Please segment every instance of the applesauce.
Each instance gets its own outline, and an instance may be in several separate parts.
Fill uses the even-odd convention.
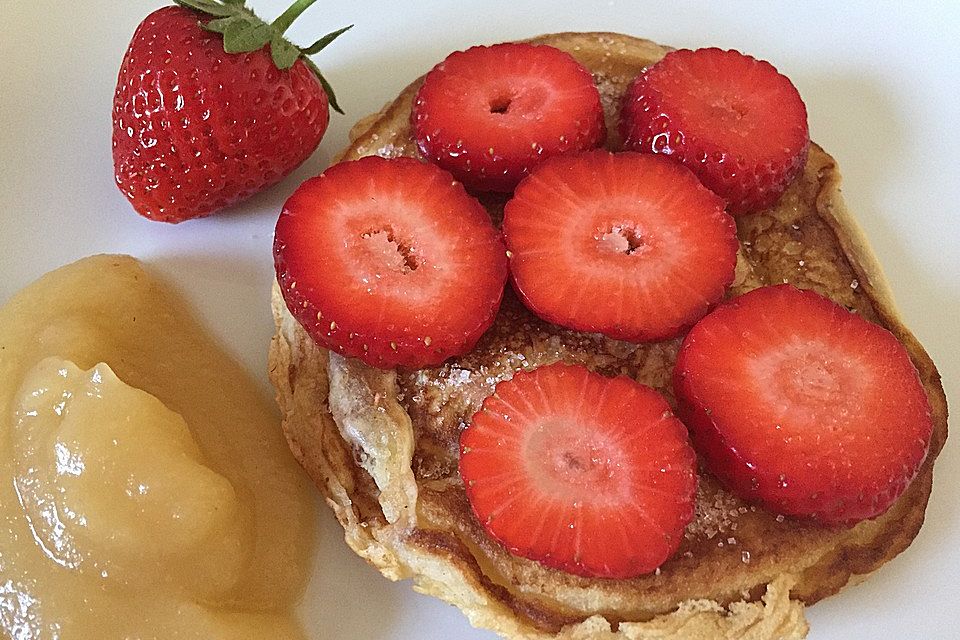
[[[0,311],[0,632],[18,640],[80,638],[303,639],[293,609],[305,586],[314,551],[315,498],[284,442],[275,409],[258,387],[195,321],[182,300],[128,256],[93,256],[51,272],[13,297]]]

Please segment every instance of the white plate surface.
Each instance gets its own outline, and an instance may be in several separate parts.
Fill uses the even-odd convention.
[[[887,272],[904,317],[939,365],[950,401],[960,401],[960,181],[956,164],[960,142],[960,3],[712,2],[505,0],[386,2],[367,0],[316,3],[291,31],[300,43],[350,22],[357,27],[316,58],[337,90],[348,116],[335,116],[319,151],[288,180],[224,215],[175,226],[151,223],[135,215],[113,184],[110,151],[110,108],[117,69],[136,24],[160,1],[0,2],[0,301],[49,269],[93,253],[122,252],[147,260],[175,281],[230,350],[260,381],[267,394],[266,347],[272,328],[267,302],[272,273],[270,249],[273,227],[282,202],[302,180],[321,171],[345,141],[351,123],[394,97],[401,88],[453,50],[548,32],[605,30],[629,33],[677,46],[736,48],[769,60],[794,80],[808,106],[812,137],[838,159],[843,170],[846,202],[858,217]],[[939,461],[927,522],[912,547],[864,583],[809,609],[813,640],[861,638],[956,638],[960,585],[960,458],[956,442],[949,442]],[[314,639],[493,639],[493,634],[472,629],[454,607],[412,592],[408,583],[390,584],[349,552],[331,515],[323,510],[317,570],[302,607]],[[274,17],[286,6],[284,0],[252,0],[263,16]]]

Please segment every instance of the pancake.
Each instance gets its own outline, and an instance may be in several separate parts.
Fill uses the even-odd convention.
[[[571,331],[543,322],[526,310],[508,288],[495,323],[472,352],[436,367],[415,371],[382,371],[319,348],[290,315],[275,285],[272,306],[277,328],[270,350],[270,369],[291,450],[316,483],[343,526],[347,543],[391,580],[413,578],[415,588],[457,605],[474,624],[513,638],[738,638],[761,640],[806,637],[807,626],[802,609],[870,573],[905,549],[920,529],[931,487],[933,464],[946,438],[946,401],[935,364],[898,317],[890,291],[861,231],[843,204],[838,164],[819,146],[812,144],[806,166],[775,207],[736,218],[741,247],[731,297],[761,286],[785,282],[815,290],[893,332],[908,350],[929,398],[935,427],[928,457],[910,487],[886,513],[848,529],[783,517],[739,500],[702,469],[695,516],[677,553],[655,573],[626,581],[583,578],[513,556],[487,535],[471,512],[457,469],[458,435],[497,383],[520,371],[559,361],[582,364],[604,375],[623,374],[659,390],[674,404],[670,375],[681,339],[638,345]],[[542,36],[531,41],[564,49],[593,72],[605,108],[610,149],[619,149],[617,119],[623,92],[635,76],[670,50],[649,41],[611,33],[567,33]],[[358,123],[341,158],[419,156],[409,125],[411,105],[422,78],[414,82],[380,112]],[[506,196],[483,196],[482,200],[498,225]]]

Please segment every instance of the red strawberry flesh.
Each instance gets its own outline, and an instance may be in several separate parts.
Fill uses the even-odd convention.
[[[451,172],[469,187],[481,190],[510,191],[531,168],[546,158],[561,153],[596,147],[606,136],[600,97],[590,73],[566,53],[552,47],[511,43],[470,49],[452,54],[428,74],[416,97],[412,118],[416,138],[424,156]]]
[[[673,51],[632,82],[625,97],[620,126],[625,148],[643,152],[670,155],[695,172],[704,184],[729,202],[729,210],[736,214],[759,210],[774,204],[805,165],[809,143],[806,108],[795,87],[769,63],[737,52],[711,49]]]
[[[511,256],[511,270],[515,289],[530,309],[548,321],[578,330],[603,333],[620,340],[647,341],[671,337],[693,324],[721,299],[733,279],[738,247],[734,220],[723,211],[723,202],[700,184],[690,171],[666,159],[633,153],[612,154],[601,150],[550,159],[519,185],[513,199],[506,204],[503,229]]]
[[[512,380],[500,383],[461,436],[460,469],[474,513],[489,533],[513,553],[577,575],[611,578],[628,578],[653,571],[675,552],[693,515],[696,484],[695,456],[688,443],[685,429],[658,393],[623,376],[609,380],[582,367],[556,364],[516,374]]]
[[[494,319],[506,278],[506,259],[503,243],[483,207],[444,171],[409,158],[391,160],[371,157],[335,165],[318,177],[304,183],[287,202],[277,224],[274,252],[278,276],[288,308],[320,345],[385,369],[399,365],[414,368],[435,364],[471,348]]]
[[[886,510],[908,485],[926,455],[932,431],[930,407],[917,373],[905,349],[890,332],[855,315],[818,294],[785,285],[754,290],[718,308],[689,331],[680,350],[675,372],[675,389],[679,403],[678,413],[690,428],[695,445],[711,471],[741,497],[757,501],[775,513],[813,517],[825,523],[849,523],[876,516]]]

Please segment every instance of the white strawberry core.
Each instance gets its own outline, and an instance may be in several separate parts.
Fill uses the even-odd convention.
[[[409,245],[397,239],[390,228],[378,230],[372,230],[361,235],[363,242],[361,243],[365,250],[367,259],[376,264],[382,265],[386,270],[396,273],[405,274],[416,270],[420,263],[415,247]]]
[[[623,473],[620,451],[608,435],[573,419],[558,416],[543,420],[531,433],[527,442],[526,451],[527,470],[530,476],[545,493],[561,497],[580,499],[597,497],[597,492],[608,493],[618,486]]]
[[[818,402],[828,401],[842,390],[831,363],[807,357],[794,362],[783,363],[781,370],[785,377],[787,397],[797,402],[803,402],[807,401]]]
[[[746,117],[749,111],[748,105],[736,95],[730,96],[719,96],[708,106],[714,119],[727,124],[732,131],[742,135],[746,132],[740,130],[736,125]]]
[[[517,121],[524,122],[540,120],[554,90],[548,85],[541,85],[528,81],[523,85],[516,86],[511,79],[507,79],[504,83],[489,87],[485,93],[477,96],[489,108],[489,114],[512,117],[508,121]]]
[[[602,250],[629,255],[636,255],[645,251],[649,247],[640,232],[636,229],[620,225],[616,225],[608,232],[599,235],[598,242]]]
[[[763,390],[764,398],[769,406],[776,408],[780,414],[790,416],[794,422],[824,425],[841,424],[847,415],[856,411],[857,399],[863,390],[871,384],[870,368],[846,352],[842,357],[821,342],[794,341],[781,349],[757,357],[752,364],[753,375],[758,382],[757,388]]]

